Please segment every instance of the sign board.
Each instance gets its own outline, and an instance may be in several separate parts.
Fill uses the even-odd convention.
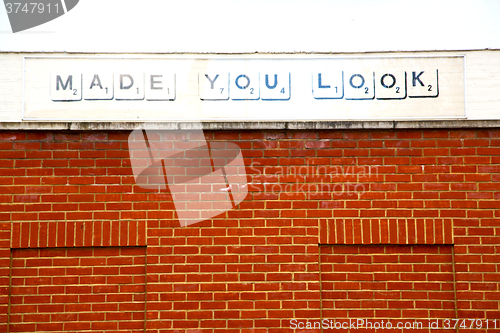
[[[146,58],[59,57],[25,57],[23,120],[66,121],[182,121],[329,120],[448,119],[465,117],[464,60],[462,56],[445,57],[309,58],[242,58],[234,57],[198,59]]]

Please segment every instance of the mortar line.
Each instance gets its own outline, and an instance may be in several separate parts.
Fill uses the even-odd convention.
[[[9,281],[8,298],[8,302],[7,321],[7,333],[10,333],[10,322],[11,308],[11,304],[12,284],[12,274],[13,254],[13,250],[14,249],[10,248],[10,258],[9,277]]]
[[[454,244],[451,244],[452,263],[453,281],[454,302],[455,314],[455,319],[458,319],[458,307],[457,309],[458,304],[457,297],[456,278],[455,259],[455,255]],[[459,332],[458,325],[457,325],[455,329],[456,333],[458,333]]]
[[[148,264],[147,247],[147,243],[145,247],[145,280],[144,285],[145,283],[145,287],[144,298],[145,296],[144,303],[144,333],[148,332],[147,331],[147,319],[148,321],[147,314],[147,298],[148,292],[147,294],[148,288],[148,281],[147,268]],[[147,233],[147,229],[146,227],[146,231]]]
[[[319,264],[318,268],[319,272],[319,291],[320,311],[320,321],[322,324],[323,320],[323,306],[322,291],[323,289],[322,284],[321,263],[322,265],[321,258],[321,246],[322,245],[318,244],[318,260]],[[322,333],[324,332],[323,325],[321,325],[321,331]]]

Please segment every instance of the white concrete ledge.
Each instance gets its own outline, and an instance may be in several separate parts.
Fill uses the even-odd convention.
[[[191,129],[218,130],[324,130],[347,129],[420,129],[453,128],[493,128],[500,127],[500,120],[422,120],[420,121],[264,121],[260,122],[256,121],[221,121],[193,122],[0,122],[0,131],[13,130],[87,131],[132,130],[140,126],[146,129],[165,130],[187,130]]]

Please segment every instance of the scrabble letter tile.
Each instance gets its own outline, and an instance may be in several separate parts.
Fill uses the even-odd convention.
[[[51,75],[51,99],[54,101],[80,101],[82,98],[82,74],[76,73],[57,73]]]
[[[277,73],[270,72],[268,73],[263,73],[261,83],[261,96],[262,100],[286,100],[290,99],[290,81],[291,77],[289,72],[283,72]]]
[[[198,77],[199,89],[199,96],[201,100],[229,100],[229,73],[225,72],[212,72],[210,73],[199,73]]]
[[[96,73],[90,72],[83,75],[83,95],[85,100],[109,100],[113,99],[113,91],[114,87],[113,80],[113,73]]]
[[[344,77],[345,87],[345,99],[358,100],[374,99],[375,96],[374,73],[370,71],[360,71],[358,72],[346,72]]]
[[[382,70],[377,72],[375,76],[376,90],[376,99],[405,99],[407,95],[406,82],[406,72],[399,70],[400,71],[392,70]]]
[[[412,70],[408,71],[408,93],[409,97],[413,98],[430,97],[438,97],[439,93],[438,84],[438,69],[423,69],[421,70]]]
[[[120,100],[144,100],[144,73],[140,72],[132,73],[123,72],[121,73],[115,73],[114,77],[115,95],[115,99]]]
[[[175,100],[175,73],[155,72],[146,73],[145,94],[146,100],[151,101],[170,101]]]
[[[343,71],[325,71],[323,72],[314,72],[312,75],[312,79],[313,95],[315,99],[342,99],[344,95],[343,78]]]
[[[231,85],[230,90],[231,88],[231,99],[236,100],[257,100],[260,98],[259,89],[259,73],[240,73],[236,72],[230,74]]]

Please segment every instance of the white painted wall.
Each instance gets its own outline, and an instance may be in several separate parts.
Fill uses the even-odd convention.
[[[362,58],[423,57],[444,57],[465,55],[465,69],[461,66],[453,68],[440,66],[440,86],[444,89],[437,99],[422,99],[422,105],[415,105],[416,101],[411,102],[415,108],[415,119],[423,119],[446,118],[451,119],[464,116],[464,106],[467,120],[500,119],[500,51],[484,51],[452,51],[445,52],[385,53],[372,53],[362,56]],[[51,101],[49,85],[51,68],[58,69],[58,66],[31,67],[27,62],[26,68],[27,87],[23,91],[23,56],[36,57],[61,57],[70,58],[75,56],[59,53],[46,54],[34,53],[0,53],[0,121],[18,122],[23,120],[51,120],[55,121],[64,119],[97,121],[105,119],[124,120],[146,120],[147,119],[131,115],[125,116],[124,111],[136,104],[124,102],[107,106],[96,101],[96,106],[108,111],[96,117],[87,112],[92,110],[83,108],[84,102],[69,103],[67,109]],[[293,98],[286,102],[275,102],[288,107],[282,109],[283,114],[271,113],[261,117],[251,114],[244,116],[233,116],[245,111],[240,107],[249,103],[240,103],[236,109],[228,108],[232,101],[223,102],[229,113],[223,116],[219,114],[216,118],[229,120],[282,119],[286,120],[297,119],[317,120],[322,119],[355,119],[362,120],[378,118],[393,119],[409,116],[401,114],[384,115],[380,113],[376,118],[372,115],[357,113],[377,105],[383,107],[392,106],[386,110],[397,110],[397,101],[356,101],[361,107],[354,107],[355,101],[341,101],[345,107],[344,114],[336,112],[316,116],[312,113],[306,113],[305,117],[287,112],[316,109],[318,104],[307,104],[300,108],[293,103],[305,90],[292,89]],[[139,59],[164,59],[180,57],[184,59],[187,57],[198,58],[202,55],[175,55],[121,54],[115,56]],[[451,77],[464,74],[465,91],[461,94],[445,94],[455,83],[449,81]],[[276,55],[268,58],[313,58],[319,55]],[[202,106],[210,102],[201,103],[197,94],[196,82],[190,85],[194,92],[191,100]],[[169,114],[160,116],[143,112],[151,120],[165,120],[172,119]],[[231,55],[222,58],[254,57],[262,58],[262,55]],[[95,54],[83,54],[79,57],[110,57],[109,55]],[[51,106],[64,111],[63,115],[55,116],[50,113],[54,110]],[[328,57],[354,59],[361,56],[337,55]],[[198,119],[215,119],[211,111]],[[150,62],[139,60],[131,62],[136,66]],[[448,110],[446,114],[440,114],[438,107]],[[24,100],[27,113],[23,119],[23,102]],[[401,113],[404,106],[411,101],[407,100],[401,103]],[[179,90],[179,104],[188,99],[182,99]],[[310,102],[315,102],[308,88]],[[41,81],[41,87],[32,83],[37,81]],[[183,112],[192,112],[188,106]],[[412,107],[408,107],[405,112],[411,112]],[[110,113],[111,108],[115,108],[117,112]],[[292,79],[295,87],[296,75]],[[222,57],[215,54],[208,57]],[[146,110],[143,106],[136,110]],[[443,101],[447,105],[439,105]],[[448,83],[444,80],[447,75]],[[366,61],[365,66],[371,62]]]
[[[228,53],[251,52],[379,52],[391,51],[500,49],[500,0],[356,0],[346,1],[312,0],[232,0],[188,0],[178,1],[156,0],[80,0],[79,4],[64,16],[35,28],[12,34],[5,8],[0,6],[0,52],[136,52],[140,53],[159,52],[215,52]]]
[[[21,122],[23,106],[23,55],[43,56],[49,53],[55,56],[67,56],[62,52],[91,54],[116,53],[131,53],[140,58],[146,58],[148,53],[196,53],[197,58],[202,53],[275,53],[293,53],[296,57],[302,53],[333,53],[339,56],[355,57],[357,52],[366,53],[370,56],[434,56],[465,55],[465,103],[467,119],[499,119],[500,101],[500,51],[486,51],[500,49],[500,0],[494,0],[312,0],[305,1],[293,0],[186,0],[180,1],[158,0],[81,0],[75,8],[61,17],[35,28],[12,34],[5,7],[0,5],[0,121]]]

